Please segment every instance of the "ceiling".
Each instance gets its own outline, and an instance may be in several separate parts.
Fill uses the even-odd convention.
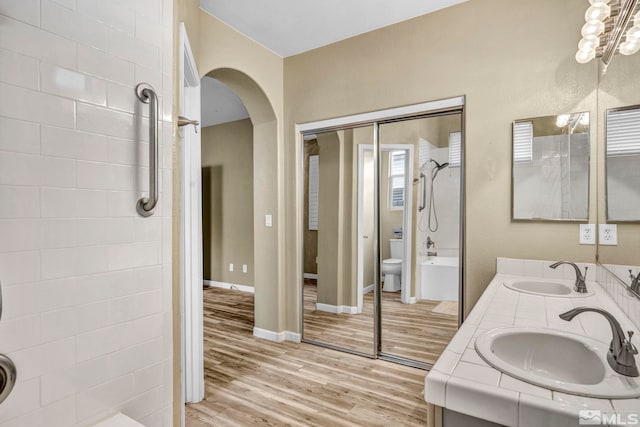
[[[201,82],[201,117],[202,127],[206,127],[248,118],[249,115],[244,105],[238,96],[227,86],[218,80],[204,76]]]
[[[282,57],[294,55],[425,14],[469,0],[200,0],[200,7],[258,43]],[[202,81],[201,119],[203,127],[215,125],[248,118],[248,113],[238,96],[229,88],[219,81],[205,76]]]
[[[457,4],[468,0],[199,0],[201,8],[280,56],[285,57],[294,55],[383,27]]]

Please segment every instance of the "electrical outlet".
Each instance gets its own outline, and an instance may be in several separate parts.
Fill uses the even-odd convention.
[[[602,245],[617,245],[617,224],[599,224],[599,243]]]
[[[229,271],[232,272],[234,271],[234,265],[235,264],[231,263],[229,265]]]
[[[580,235],[579,240],[580,244],[594,245],[596,241],[596,235],[595,224],[579,224]]]
[[[248,269],[246,264],[243,264],[242,268],[242,272],[245,273],[247,273]]]

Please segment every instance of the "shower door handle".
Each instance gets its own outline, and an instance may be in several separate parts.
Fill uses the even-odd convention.
[[[138,98],[142,103],[149,104],[149,198],[139,198],[136,207],[138,214],[144,217],[148,217],[152,215],[157,204],[159,195],[158,184],[158,101],[156,92],[149,84],[141,83],[136,86],[135,91]]]
[[[420,212],[424,210],[426,203],[426,176],[422,173],[420,173],[420,181],[422,188],[422,195],[421,202],[418,209],[419,211]]]

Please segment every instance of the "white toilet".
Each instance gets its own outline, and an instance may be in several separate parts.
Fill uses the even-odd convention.
[[[384,275],[384,280],[383,291],[390,292],[396,292],[401,290],[401,280],[402,266],[404,254],[404,247],[402,239],[389,239],[390,243],[390,248],[391,258],[383,260],[381,270]]]

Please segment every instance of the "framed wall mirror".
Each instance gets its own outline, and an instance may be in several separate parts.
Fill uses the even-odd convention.
[[[575,113],[516,120],[513,124],[512,165],[512,220],[530,221],[567,221],[586,222],[588,218],[589,193],[590,133],[590,119],[588,111]]]
[[[640,105],[631,106],[607,110],[606,116],[606,189],[607,222],[640,222]]]

